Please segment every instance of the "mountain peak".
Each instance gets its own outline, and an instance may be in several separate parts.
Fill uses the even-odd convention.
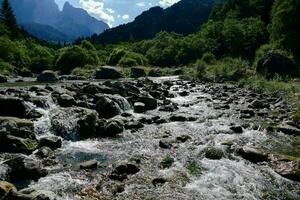
[[[66,1],[63,7],[63,10],[70,8],[75,8],[68,2],[70,1]]]

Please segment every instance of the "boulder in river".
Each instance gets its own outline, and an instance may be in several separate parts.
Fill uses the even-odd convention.
[[[138,173],[140,170],[135,164],[127,163],[126,164],[122,164],[117,166],[109,176],[109,178],[113,180],[117,180],[122,181],[127,178],[127,175],[132,175]]]
[[[150,96],[140,96],[138,100],[140,102],[144,103],[145,105],[145,109],[148,110],[153,110],[157,108],[158,104],[156,99]]]
[[[123,77],[123,75],[121,69],[116,67],[108,66],[104,66],[100,68],[101,69],[96,70],[95,74],[95,78],[98,79],[118,79]]]
[[[117,119],[112,119],[114,120],[110,120],[106,123],[105,128],[105,135],[108,136],[113,137],[123,132],[124,130],[124,124],[121,120]]]
[[[276,160],[271,162],[271,166],[274,170],[276,172],[282,176],[291,180],[300,182],[300,162],[299,158],[296,158],[288,156],[281,156],[280,158]]]
[[[146,75],[146,74],[145,70],[141,67],[132,67],[131,70],[131,76],[132,78],[136,78],[145,77]]]
[[[39,139],[39,147],[43,147],[44,146],[51,148],[53,150],[54,150],[61,147],[62,146],[62,142],[61,138],[54,136],[45,136],[47,137],[43,137]]]
[[[242,156],[245,159],[250,161],[254,163],[268,161],[268,154],[267,154],[262,150],[258,148],[250,146],[244,146],[241,148],[237,150],[238,154]]]
[[[139,113],[144,113],[142,112],[146,111],[145,104],[141,102],[135,102],[134,105],[134,112]]]
[[[33,128],[33,123],[30,121],[12,117],[0,117],[0,151],[4,152],[21,153],[31,153],[37,148],[38,144],[33,131],[34,127]]]
[[[25,118],[27,113],[27,107],[22,99],[14,97],[10,97],[2,95],[0,95],[0,116],[9,116],[14,117]]]
[[[208,147],[204,149],[203,152],[205,157],[209,159],[216,160],[220,160],[223,156],[224,158],[224,153],[222,149],[220,149],[213,147]]]
[[[50,114],[50,118],[52,127],[52,130],[58,135],[66,139],[72,140],[76,140],[81,138],[85,138],[94,137],[96,134],[96,123],[98,118],[97,115],[96,111],[84,108],[76,107],[72,107],[70,108],[62,108],[51,110]]]
[[[8,81],[6,76],[0,74],[0,83],[6,83]]]
[[[10,178],[13,180],[37,180],[41,177],[43,177],[47,175],[47,171],[43,169],[42,170],[41,164],[40,162],[34,159],[30,158],[26,156],[20,155],[15,154],[8,157],[5,162],[11,169],[10,174]]]
[[[296,127],[286,124],[281,124],[283,125],[279,125],[279,126],[275,128],[279,131],[285,134],[290,135],[300,136],[300,129],[299,129]]]
[[[63,94],[59,96],[57,100],[59,105],[62,107],[70,107],[76,104],[76,103],[75,99],[71,96],[67,94]]]
[[[56,73],[50,70],[46,70],[44,71],[38,75],[37,80],[39,82],[54,82],[58,81],[58,78]]]
[[[120,115],[122,110],[121,109],[119,105],[114,101],[108,98],[108,97],[103,96],[101,97],[100,97],[96,105],[96,109],[99,115],[99,117],[108,118],[106,119],[111,118],[117,115]]]
[[[96,169],[98,165],[98,164],[97,160],[88,160],[90,161],[86,161],[79,164],[80,169]]]

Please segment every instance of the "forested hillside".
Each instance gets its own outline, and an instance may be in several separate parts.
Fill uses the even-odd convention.
[[[168,8],[164,9],[160,7],[154,7],[144,12],[136,18],[133,22],[126,24],[107,30],[99,36],[95,35],[91,37],[91,42],[99,44],[108,44],[112,43],[132,41],[136,41],[153,38],[157,33],[161,31],[174,32],[185,35],[195,32],[199,29],[200,25],[205,22],[208,18],[210,12],[215,2],[220,2],[213,0],[183,0],[179,2]]]

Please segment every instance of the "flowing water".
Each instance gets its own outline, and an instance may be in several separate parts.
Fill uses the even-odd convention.
[[[178,122],[172,122],[146,125],[137,131],[126,130],[116,138],[102,138],[73,141],[64,140],[62,148],[56,151],[57,164],[48,168],[50,173],[45,177],[29,184],[30,188],[54,192],[59,200],[78,199],[140,199],[187,200],[191,199],[208,200],[218,200],[237,199],[244,200],[267,199],[300,199],[300,184],[289,180],[282,177],[272,170],[267,163],[254,164],[235,154],[233,150],[236,146],[250,145],[263,148],[267,151],[271,151],[275,145],[289,145],[293,143],[290,137],[280,133],[269,135],[260,125],[264,123],[264,118],[247,120],[240,119],[239,108],[243,107],[245,100],[242,95],[230,105],[230,109],[216,109],[214,105],[218,103],[218,99],[214,99],[212,94],[206,92],[207,85],[197,85],[188,95],[183,97],[179,95],[169,100],[179,105],[179,109],[171,113],[155,110],[138,115],[131,110],[127,111],[132,113],[134,119],[148,118],[159,116],[163,119],[168,119],[172,115],[177,115],[194,118],[194,120]],[[136,159],[140,161],[139,167],[140,171],[121,183],[116,183],[106,178],[107,174],[113,169],[116,163],[125,162]],[[44,115],[35,122],[37,137],[53,134],[51,130],[50,115],[51,110],[59,108],[52,100],[50,95],[45,97],[47,101],[47,108],[37,108]],[[215,147],[221,149],[225,152],[225,156],[219,160],[212,160],[204,157],[201,153],[207,147]],[[78,163],[96,158],[100,165],[97,170],[88,171],[78,170]],[[174,158],[175,162],[170,168],[163,169],[158,165],[166,156]],[[173,141],[172,149],[164,149],[159,147],[159,141],[163,139]],[[235,134],[230,131],[231,125],[246,125],[243,133]],[[167,182],[156,187],[151,183],[154,178],[164,178]],[[119,184],[123,185],[124,191],[120,193],[112,193],[112,188]],[[185,142],[176,142],[176,138],[184,135],[190,138]],[[185,90],[181,86],[175,85],[171,87],[171,91]],[[154,79],[159,82],[163,80]]]

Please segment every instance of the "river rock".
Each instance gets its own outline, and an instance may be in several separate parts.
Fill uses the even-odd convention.
[[[12,192],[17,190],[15,186],[12,184],[8,182],[4,181],[0,181],[0,199],[6,199],[6,197],[10,196],[10,192],[11,194]]]
[[[154,178],[152,181],[153,186],[156,187],[164,184],[168,181],[164,178],[160,178],[162,177],[158,178]]]
[[[61,138],[54,136],[45,136],[47,137],[43,137],[39,139],[39,147],[48,147],[53,150],[60,148],[62,146],[62,142]]]
[[[71,75],[63,75],[59,77],[59,80],[65,80],[70,81],[73,80],[71,81],[78,80],[85,80],[85,77],[81,76]]]
[[[220,160],[223,156],[224,158],[224,153],[222,149],[220,149],[213,147],[208,147],[204,149],[203,152],[205,157],[209,159],[216,160]]]
[[[53,156],[54,152],[48,147],[42,146],[44,147],[39,148],[37,152],[36,151],[35,155],[41,158],[47,158]]]
[[[0,116],[7,116],[23,118],[26,118],[27,108],[23,100],[19,98],[14,97],[10,97],[2,95],[0,95]]]
[[[6,83],[8,81],[6,76],[0,74],[0,83]]]
[[[124,130],[124,124],[121,120],[117,119],[112,119],[114,120],[110,120],[106,123],[105,128],[105,135],[110,136],[108,137],[113,137],[123,132]]]
[[[0,117],[0,151],[4,152],[21,153],[28,153],[28,154],[32,152],[36,149],[38,145],[37,141],[35,137],[33,123],[30,121],[12,117]]]
[[[163,149],[171,149],[172,147],[172,145],[170,141],[163,139],[164,140],[160,140],[159,143],[159,147]]]
[[[142,113],[146,111],[146,108],[144,103],[140,102],[135,102],[134,105],[134,112],[138,113]]]
[[[235,133],[239,134],[243,133],[243,128],[240,126],[233,126],[229,128],[231,129],[229,130],[231,130]]]
[[[113,180],[117,180],[122,181],[127,178],[128,175],[132,175],[138,173],[140,170],[136,165],[129,163],[125,164],[122,164],[117,166],[112,172],[109,176],[109,178]]]
[[[80,169],[96,169],[98,165],[98,164],[97,160],[90,160],[79,164]]]
[[[52,129],[57,135],[70,140],[77,140],[81,138],[87,138],[92,137],[96,135],[96,129],[97,115],[96,111],[84,108],[74,107],[70,107],[72,108],[59,108],[51,110],[50,115],[50,119],[52,127]]]
[[[36,160],[33,159],[22,155],[12,155],[5,161],[5,165],[6,164],[11,168],[10,177],[13,180],[38,180],[39,178],[47,175],[47,171],[43,169],[42,170],[41,163]]]
[[[299,159],[287,156],[283,156],[279,159],[271,162],[271,166],[274,170],[276,172],[282,176],[291,180],[300,182],[300,161]]]
[[[278,131],[279,131],[285,134],[289,135],[293,135],[300,136],[300,129],[297,128],[293,126],[286,124],[281,124],[283,125],[278,125],[280,126],[276,127]]]
[[[58,78],[56,73],[50,70],[46,70],[44,71],[40,74],[38,75],[37,80],[39,82],[54,82],[58,81]]]
[[[58,104],[62,107],[70,107],[76,104],[76,103],[75,99],[71,96],[67,94],[64,94],[60,95],[58,99],[57,98]]]
[[[136,78],[145,77],[146,75],[146,74],[145,70],[141,67],[132,67],[131,70],[131,76],[132,78]]]
[[[96,70],[95,74],[95,78],[98,79],[118,79],[123,77],[123,75],[120,68],[108,66],[104,66],[100,68],[101,69]]]
[[[145,109],[148,110],[152,110],[156,109],[158,105],[157,100],[149,96],[140,96],[138,100],[140,102],[145,104]]]
[[[238,154],[242,156],[245,159],[250,161],[254,163],[268,161],[268,155],[262,150],[255,147],[249,146],[244,146],[241,148],[237,150]]]
[[[120,108],[119,104],[118,104],[114,101],[108,98],[108,97],[103,96],[101,97],[100,97],[96,105],[96,109],[99,115],[99,117],[107,118],[107,119],[121,114],[122,112],[121,108]]]

